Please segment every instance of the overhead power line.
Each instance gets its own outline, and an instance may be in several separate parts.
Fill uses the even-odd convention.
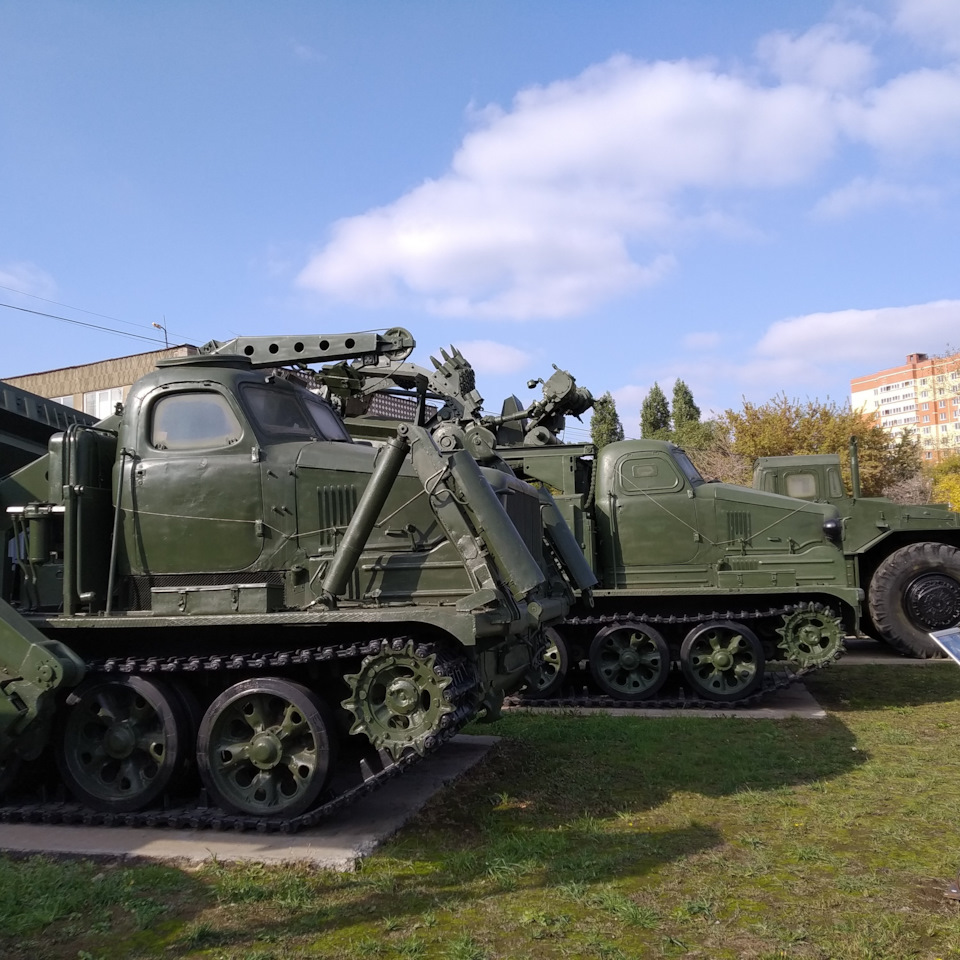
[[[64,307],[70,310],[79,312],[129,326],[148,330],[157,324],[138,323],[130,321],[67,304],[11,287],[0,283],[0,289],[44,302]],[[83,324],[79,321],[70,321],[69,319],[38,311],[33,311],[40,315],[88,326],[123,335],[121,331],[117,331],[110,328],[87,324]],[[189,342],[189,337],[174,333],[173,335],[183,342]],[[0,304],[4,306],[12,306],[8,304]]]
[[[102,331],[129,338],[147,341],[153,343],[164,343],[162,339],[141,334],[119,330],[105,326],[82,321],[7,303],[0,302],[0,306],[38,316],[46,317],[68,323]]]

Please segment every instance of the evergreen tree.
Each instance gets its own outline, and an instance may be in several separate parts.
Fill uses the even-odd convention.
[[[683,380],[678,378],[675,383],[673,391],[672,414],[674,432],[680,432],[684,424],[699,424],[701,416],[700,408],[695,403],[691,390]]]
[[[670,435],[670,412],[667,399],[656,381],[643,402],[641,412],[641,437],[645,439],[668,439]]]
[[[610,392],[605,392],[599,399],[595,400],[590,425],[592,443],[599,449],[610,443],[624,439],[624,431],[616,409],[615,402]]]

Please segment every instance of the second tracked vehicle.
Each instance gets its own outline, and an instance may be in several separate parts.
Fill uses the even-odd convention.
[[[836,507],[704,480],[684,452],[670,442],[622,441],[597,450],[592,444],[561,443],[557,438],[567,415],[580,415],[592,405],[592,396],[559,368],[542,385],[542,398],[526,406],[511,397],[499,416],[483,415],[468,361],[454,349],[428,371],[404,363],[376,371],[354,366],[348,378],[342,370],[329,381],[349,405],[387,387],[431,389],[439,405],[428,426],[441,448],[469,450],[481,463],[498,464],[540,487],[544,525],[567,529],[599,583],[562,624],[551,628],[552,642],[536,683],[527,689],[526,702],[577,703],[630,702],[671,706],[720,702],[747,703],[842,654],[844,636],[857,628],[862,591],[852,580],[841,548],[842,524]],[[346,420],[356,436],[377,437],[392,428],[389,424],[360,414]]]

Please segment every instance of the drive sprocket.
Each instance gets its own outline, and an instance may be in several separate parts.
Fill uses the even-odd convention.
[[[411,640],[398,649],[385,643],[382,652],[364,658],[358,672],[344,677],[351,690],[350,696],[342,701],[342,706],[351,712],[355,719],[349,733],[365,735],[376,748],[387,751],[396,761],[409,748],[422,755],[430,746],[429,740],[444,726],[444,717],[454,711],[455,705],[445,693],[453,680],[438,664],[437,655],[427,647],[415,647]]]
[[[839,657],[843,649],[843,631],[840,618],[833,616],[831,609],[815,605],[783,615],[783,625],[776,631],[782,638],[778,646],[786,659],[795,662],[803,669],[822,665]]]

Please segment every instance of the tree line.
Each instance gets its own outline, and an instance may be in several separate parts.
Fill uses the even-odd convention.
[[[744,399],[741,410],[730,409],[705,421],[688,385],[679,377],[674,385],[671,404],[657,382],[640,405],[640,438],[672,441],[685,449],[705,477],[750,486],[755,459],[765,456],[824,453],[838,453],[849,484],[849,438],[856,437],[863,496],[888,496],[902,502],[950,502],[955,510],[960,508],[960,455],[948,457],[930,471],[923,471],[919,439],[908,430],[894,443],[877,422],[853,410],[848,403],[841,406],[831,401],[790,399],[782,393],[760,405]],[[598,448],[625,438],[613,396],[608,391],[595,402],[591,426],[591,439]]]

